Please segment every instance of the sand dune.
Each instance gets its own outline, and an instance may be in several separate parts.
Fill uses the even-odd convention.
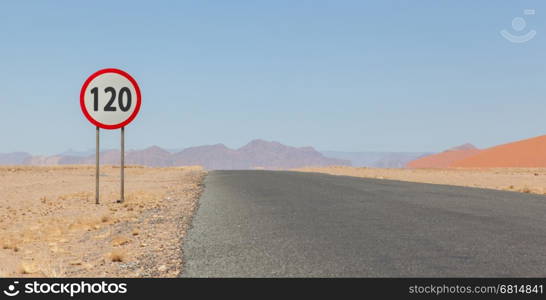
[[[475,155],[460,160],[455,162],[450,166],[454,167],[489,168],[507,167],[528,168],[533,168],[546,167],[546,135],[541,136],[514,142],[497,146],[483,150]]]
[[[452,148],[440,153],[434,154],[417,159],[409,162],[405,167],[412,168],[448,168],[454,163],[463,159],[476,155],[476,154],[481,151],[471,144],[465,144],[460,146]]]

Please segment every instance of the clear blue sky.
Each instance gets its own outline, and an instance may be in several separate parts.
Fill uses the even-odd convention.
[[[35,154],[51,154],[73,149],[94,149],[94,127],[80,114],[79,91],[84,80],[96,70],[108,67],[122,68],[134,76],[143,91],[143,104],[140,115],[127,129],[127,148],[142,148],[152,145],[173,148],[220,143],[236,148],[255,138],[279,141],[294,146],[310,145],[322,150],[438,151],[467,141],[485,147],[546,133],[546,3],[542,1],[409,0],[373,1],[197,1],[3,1],[0,5],[0,113],[1,135],[0,152],[25,151]],[[499,34],[502,28],[519,35],[536,29],[537,37],[524,44],[510,43]],[[118,147],[119,131],[103,131],[103,148]],[[512,19],[523,16],[528,26],[518,33],[512,29]],[[523,9],[535,9],[535,15],[523,15]]]

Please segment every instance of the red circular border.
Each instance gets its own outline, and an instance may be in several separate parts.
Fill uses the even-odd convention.
[[[107,68],[98,71],[92,74],[84,83],[81,90],[80,95],[80,103],[81,109],[86,118],[94,125],[104,129],[116,129],[124,127],[130,123],[137,115],[140,109],[141,105],[141,94],[140,89],[135,79],[126,72],[119,69],[111,68]],[[105,73],[115,73],[120,75],[126,78],[132,83],[137,95],[136,100],[136,107],[135,109],[128,119],[121,123],[112,125],[103,124],[92,118],[86,108],[84,98],[86,90],[93,79]]]

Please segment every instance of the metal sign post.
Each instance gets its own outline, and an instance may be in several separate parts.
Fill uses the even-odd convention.
[[[124,202],[124,165],[125,165],[124,161],[125,161],[124,157],[125,151],[124,147],[125,143],[124,141],[125,131],[125,127],[121,127],[121,173],[120,175],[121,179],[121,183],[120,198],[119,202],[122,203]]]
[[[99,168],[99,150],[100,152],[99,143],[99,132],[100,130],[98,126],[96,128],[96,177],[96,187],[95,196],[96,200],[95,203],[98,204],[99,204],[99,175],[100,177]]]
[[[99,204],[99,157],[100,153],[99,140],[99,136],[100,128],[112,130],[115,129],[121,129],[121,148],[120,153],[121,157],[120,178],[121,179],[120,198],[117,202],[124,203],[124,177],[125,155],[125,126],[132,122],[139,112],[141,104],[141,96],[140,89],[136,81],[127,73],[118,69],[103,69],[92,74],[85,82],[82,87],[80,94],[80,106],[84,115],[90,122],[96,126],[96,204]]]

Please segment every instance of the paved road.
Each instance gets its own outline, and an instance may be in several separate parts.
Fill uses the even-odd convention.
[[[184,245],[185,269],[183,276],[198,277],[215,277],[356,276],[360,277],[377,276],[383,277],[416,276],[546,276],[546,197],[536,195],[468,188],[291,172],[257,171],[216,171],[209,174],[205,182],[206,188],[191,229]]]

